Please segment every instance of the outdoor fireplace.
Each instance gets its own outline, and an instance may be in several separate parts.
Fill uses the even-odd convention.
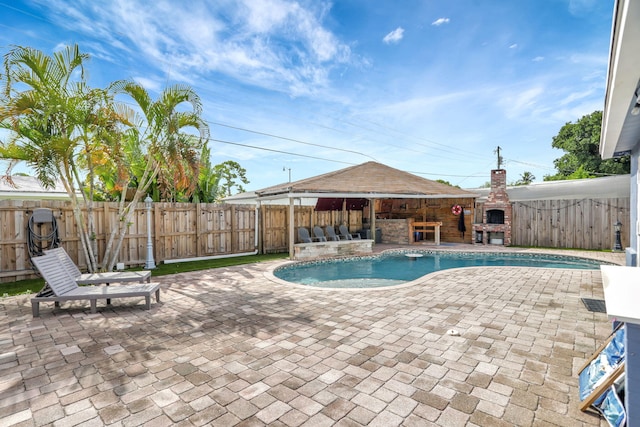
[[[473,224],[473,242],[487,244],[496,244],[511,245],[511,229],[512,207],[506,191],[506,171],[502,169],[491,170],[491,190],[483,207],[483,219],[481,224]]]
[[[492,209],[486,211],[486,223],[489,224],[504,224],[504,211],[499,209]]]

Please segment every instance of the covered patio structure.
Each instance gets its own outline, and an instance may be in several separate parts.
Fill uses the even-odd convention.
[[[469,225],[472,217],[476,194],[442,183],[424,178],[375,162],[369,162],[309,178],[266,188],[256,191],[258,205],[264,201],[279,199],[287,199],[289,208],[288,232],[289,254],[293,259],[296,231],[296,225],[293,219],[296,200],[317,198],[316,210],[342,210],[358,208],[363,209],[363,217],[375,241],[376,220],[415,220],[419,222],[442,222],[446,240],[447,233],[451,230],[456,231],[460,221],[459,214],[468,215]],[[453,205],[461,209],[460,213],[452,213]],[[471,232],[467,236],[470,243]]]

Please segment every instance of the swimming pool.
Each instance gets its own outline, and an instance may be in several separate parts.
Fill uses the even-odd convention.
[[[333,288],[370,288],[392,286],[407,283],[433,272],[453,268],[487,266],[508,266],[577,269],[598,269],[602,262],[578,257],[536,254],[506,253],[478,253],[418,251],[389,252],[378,256],[372,256],[307,262],[283,266],[274,270],[273,275],[281,280],[314,287]],[[413,254],[419,256],[407,256]]]

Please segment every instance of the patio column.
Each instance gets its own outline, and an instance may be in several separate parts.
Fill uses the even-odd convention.
[[[289,256],[293,261],[295,254],[294,255],[295,232],[295,208],[294,210],[295,203],[294,198],[290,196],[289,199]]]
[[[373,246],[375,246],[376,230],[376,225],[375,204],[375,199],[370,199],[370,230],[371,236],[373,240]]]

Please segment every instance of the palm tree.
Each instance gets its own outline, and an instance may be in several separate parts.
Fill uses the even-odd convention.
[[[113,268],[128,226],[134,213],[136,205],[147,192],[154,181],[163,182],[171,182],[174,187],[189,194],[195,189],[200,167],[200,154],[209,137],[209,129],[207,124],[201,117],[202,107],[200,98],[190,87],[182,85],[171,86],[163,90],[155,102],[144,87],[134,81],[124,80],[113,83],[109,89],[116,94],[126,94],[136,102],[136,110],[130,110],[125,119],[131,124],[123,133],[124,142],[123,161],[113,165],[118,169],[114,172],[120,178],[118,186],[122,189],[119,201],[118,216],[120,220],[117,228],[113,229],[106,246],[104,258],[108,269]],[[130,201],[126,197],[131,183],[135,183],[135,190]],[[192,107],[188,112],[179,107],[186,103]],[[197,135],[187,133],[188,128],[195,130]]]
[[[531,172],[526,171],[521,174],[521,178],[514,183],[515,186],[519,186],[528,185],[532,183],[536,178]]]
[[[105,90],[91,89],[85,84],[83,62],[89,58],[75,45],[49,56],[33,48],[16,47],[4,56],[4,72],[0,74],[0,127],[10,131],[7,141],[0,141],[0,159],[9,161],[6,179],[16,162],[24,162],[34,170],[39,181],[49,188],[59,179],[64,185],[71,200],[83,250],[90,271],[97,271],[98,267],[91,212],[97,176],[103,185],[121,191],[118,206],[119,226],[111,232],[103,258],[102,269],[112,270],[136,204],[156,179],[160,182],[171,182],[175,188],[190,194],[196,185],[200,163],[200,152],[209,135],[208,127],[201,117],[201,102],[196,93],[187,86],[174,86],[164,90],[157,101],[153,101],[145,89],[133,81],[118,81]],[[116,94],[128,94],[137,103],[137,111],[113,100]],[[87,205],[88,213],[85,219],[80,206],[80,199]],[[136,188],[132,200],[126,199],[128,187]],[[191,111],[177,110],[184,103],[191,104]],[[197,136],[187,134],[186,128],[196,129]]]
[[[202,151],[200,172],[196,189],[190,199],[191,202],[196,203],[215,203],[219,197],[219,185],[221,177],[215,170],[211,163],[209,146],[205,145]]]
[[[61,181],[70,197],[83,251],[88,262],[90,271],[95,271],[97,265],[92,246],[91,199],[81,194],[89,209],[88,224],[85,220],[76,191],[82,184],[80,164],[90,165],[89,146],[93,144],[97,124],[95,120],[98,107],[102,108],[108,101],[104,94],[89,90],[84,83],[84,63],[89,57],[81,52],[76,44],[49,56],[38,50],[19,46],[9,51],[4,58],[4,72],[0,76],[2,84],[2,102],[0,106],[0,127],[10,131],[8,139],[0,143],[0,159],[9,160],[7,178],[16,162],[24,162],[34,170],[37,178],[46,187],[52,187],[57,180]]]

